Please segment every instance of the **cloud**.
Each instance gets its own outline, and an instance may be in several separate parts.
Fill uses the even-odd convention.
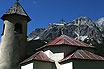
[[[36,2],[38,1],[34,0],[33,3],[35,5],[38,3]]]

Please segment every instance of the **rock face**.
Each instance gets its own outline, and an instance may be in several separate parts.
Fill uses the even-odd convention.
[[[97,52],[97,53],[101,53],[99,51],[100,48],[101,49],[102,47],[102,50],[100,50],[101,51],[103,51],[104,45],[103,46],[104,42],[104,18],[100,18],[99,20],[95,21],[94,21],[87,17],[80,17],[76,19],[71,22],[66,23],[66,22],[62,20],[62,21],[55,23],[51,23],[50,22],[49,27],[43,29],[41,28],[36,29],[31,33],[30,34],[28,37],[29,42],[31,40],[36,40],[38,39],[50,41],[54,39],[64,33],[65,35],[69,35],[68,36],[81,41],[88,43],[88,44],[96,46],[98,50]],[[100,54],[101,56],[102,54],[102,53]]]

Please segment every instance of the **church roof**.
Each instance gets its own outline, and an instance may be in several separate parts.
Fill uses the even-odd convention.
[[[38,50],[48,46],[59,45],[65,44],[66,45],[70,45],[82,47],[86,47],[95,48],[95,47],[82,42],[74,39],[70,37],[68,37],[68,36],[63,34],[63,35],[60,36],[54,40],[43,46],[37,49]]]
[[[100,56],[94,54],[88,51],[84,50],[76,50],[75,52],[63,59],[58,62],[63,62],[68,60],[71,59],[83,59],[96,60],[103,60],[104,62],[104,58]]]
[[[53,62],[55,61],[49,58],[48,57],[43,51],[40,51],[34,54],[33,55],[22,62],[20,64],[26,63],[33,60],[45,61],[48,62]]]
[[[24,16],[28,18],[30,22],[31,19],[30,18],[22,7],[19,3],[18,0],[8,11],[0,18],[4,20],[6,15],[16,14]]]

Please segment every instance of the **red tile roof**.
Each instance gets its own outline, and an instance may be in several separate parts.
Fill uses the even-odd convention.
[[[74,39],[63,34],[64,35],[62,35],[51,42],[37,49],[38,50],[47,46],[56,45],[62,45],[63,44],[68,45],[79,46],[86,47],[95,48],[95,47],[82,42]]]
[[[53,62],[55,61],[49,58],[48,57],[43,51],[40,51],[36,53],[27,59],[20,63],[21,64],[28,62],[32,60],[37,60],[42,61]]]
[[[103,60],[104,62],[104,57],[99,56],[85,50],[78,50],[76,51],[72,54],[61,60],[58,62],[63,62],[70,59],[84,59],[97,60]]]

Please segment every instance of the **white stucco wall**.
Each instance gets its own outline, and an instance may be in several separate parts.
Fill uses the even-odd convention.
[[[58,61],[64,58],[64,52],[58,53],[54,53],[50,50],[48,50],[44,52],[49,58],[55,61],[56,68],[58,69],[62,69],[60,63],[59,65]]]
[[[52,51],[50,50],[48,50],[44,52],[48,57],[55,61],[58,61],[64,58],[64,52],[58,53],[52,53]]]
[[[21,67],[21,69],[33,69],[33,63],[29,63],[31,64],[28,64],[24,66]]]
[[[24,60],[24,59],[26,52],[25,53],[26,49],[25,51],[26,47],[26,45],[27,39],[26,41],[27,31],[27,22],[25,18],[26,17],[16,15],[12,16],[13,15],[6,17],[6,20],[4,22],[5,26],[4,29],[4,33],[1,37],[1,41],[0,54],[0,69],[20,69],[20,67],[19,63],[23,60]],[[22,27],[22,33],[17,33],[14,31],[15,27],[16,22],[17,23],[22,25],[21,29]]]
[[[73,69],[73,63],[71,62],[69,63],[68,63],[60,65],[62,69]]]
[[[51,54],[52,55],[54,54],[49,50],[43,52],[50,58]]]

